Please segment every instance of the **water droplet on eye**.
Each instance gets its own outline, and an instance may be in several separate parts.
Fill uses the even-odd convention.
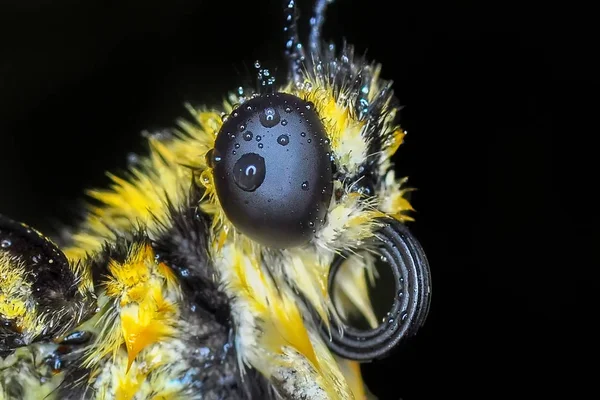
[[[244,132],[243,139],[246,141],[251,141],[253,137],[253,133],[249,131],[245,133]]]
[[[261,123],[264,127],[269,128],[276,126],[280,120],[280,116],[278,111],[271,107],[269,107],[264,109],[261,113],[259,117]]]
[[[306,109],[309,110],[313,108],[314,107],[314,103],[310,102],[308,102],[305,106]]]
[[[278,144],[279,144],[283,146],[287,146],[289,143],[289,136],[284,134],[283,134],[279,136],[277,140]]]
[[[312,228],[313,226],[314,228],[314,224],[315,225],[313,221],[309,221],[308,224],[308,226]]]
[[[288,106],[286,106],[284,110],[285,110],[286,113],[290,113],[292,112],[292,108]]]
[[[324,141],[325,142],[323,143],[327,145],[330,144],[330,140],[326,138]]]
[[[233,117],[238,117],[239,114],[236,112],[234,112],[233,115]],[[234,105],[234,108],[238,107]]]
[[[313,140],[309,138],[307,141],[309,143],[313,142],[311,141]]]
[[[262,149],[264,146],[261,142],[260,144],[259,142],[258,147]]]
[[[256,141],[261,141],[262,137],[259,135],[256,136]]]
[[[408,313],[407,312],[403,312],[401,315],[401,321],[403,322],[407,319],[408,315]]]
[[[237,153],[234,149],[232,152],[233,155],[236,155]]]
[[[239,132],[243,132],[246,128],[246,125],[242,123],[243,124],[238,125],[238,128]]]
[[[250,111],[248,112],[252,111],[252,106],[251,105],[247,105],[246,107],[246,111]]]
[[[235,134],[233,133],[228,133],[228,136],[230,140],[236,139],[235,138]]]
[[[5,239],[0,242],[0,247],[5,248],[11,247],[12,243],[10,240],[6,239]]]
[[[301,132],[301,136],[304,137],[306,136],[306,132]]]
[[[301,189],[306,191],[309,190],[309,183],[308,181],[304,181],[301,186]]]
[[[240,145],[241,144],[237,143],[233,146],[237,149],[239,149]]]
[[[287,123],[287,119],[286,121],[285,119],[281,121],[281,125],[284,126],[286,126],[288,122]]]
[[[233,175],[235,183],[244,191],[255,191],[263,182],[265,177],[266,169],[264,159],[260,155],[253,153],[244,154],[235,164],[234,167]]]
[[[392,324],[396,321],[392,318],[391,318],[387,320],[388,324]]]

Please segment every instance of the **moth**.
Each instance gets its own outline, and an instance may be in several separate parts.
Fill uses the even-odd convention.
[[[406,178],[398,178],[391,160],[406,136],[398,121],[400,107],[389,82],[380,77],[381,66],[354,54],[352,45],[337,47],[322,40],[322,31],[328,1],[316,0],[307,39],[301,41],[297,28],[298,12],[294,0],[283,1],[285,59],[288,78],[282,83],[257,62],[257,88],[234,89],[220,107],[188,107],[189,115],[167,131],[147,136],[148,150],[123,176],[111,175],[112,184],[107,188],[90,190],[84,218],[63,238],[54,240],[26,225],[0,215],[0,399],[372,399],[361,378],[360,363],[384,357],[403,339],[416,333],[427,317],[431,291],[429,264],[422,248],[405,224],[412,220]],[[372,307],[370,286],[381,268],[388,268],[396,286],[393,303],[382,323]]]

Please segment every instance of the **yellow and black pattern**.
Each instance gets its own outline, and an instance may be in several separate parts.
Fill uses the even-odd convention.
[[[317,1],[317,16],[306,55],[295,30],[295,3],[285,2],[291,79],[280,85],[257,63],[260,91],[240,90],[228,96],[220,108],[188,107],[191,116],[178,122],[177,129],[148,137],[148,152],[123,176],[110,175],[113,184],[109,188],[88,191],[91,201],[84,218],[60,248],[32,229],[0,216],[0,399],[370,399],[362,380],[358,362],[385,354],[404,334],[416,330],[426,316],[429,293],[426,259],[401,224],[412,219],[404,180],[396,177],[390,160],[406,135],[397,123],[398,106],[389,83],[379,78],[380,66],[354,56],[351,45],[338,50],[321,42],[320,33],[325,1]],[[320,207],[294,228],[266,212],[250,225],[269,224],[279,243],[291,234],[306,241],[288,246],[273,246],[253,235],[237,220],[223,189],[229,176],[219,173],[220,150],[236,134],[257,147],[251,156],[269,164],[258,182],[259,164],[244,164],[253,187],[243,187],[245,197],[277,170],[269,157],[300,137],[305,148],[315,149],[326,165],[319,178],[328,177],[318,198]],[[338,347],[333,346],[327,336],[346,329],[350,339],[352,330],[344,325],[349,315],[361,315],[376,332],[379,323],[369,300],[368,284],[376,273],[377,252],[382,242],[398,275],[398,284],[408,301],[398,298],[395,324],[384,348],[371,351],[342,338]],[[314,116],[315,144],[302,131],[270,137],[276,124],[285,133],[286,120],[273,112],[279,106],[302,123],[305,113]],[[309,181],[297,185],[299,196],[309,191]],[[331,272],[342,256],[347,257],[335,275]],[[247,125],[258,126],[252,134]],[[268,147],[275,140],[280,147]],[[247,201],[238,208],[250,207]]]

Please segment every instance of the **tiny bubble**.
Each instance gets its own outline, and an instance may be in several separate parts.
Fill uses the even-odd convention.
[[[287,146],[289,143],[289,136],[284,134],[283,134],[279,136],[277,140],[278,144],[282,145],[283,146]],[[283,120],[282,123],[283,125]]]

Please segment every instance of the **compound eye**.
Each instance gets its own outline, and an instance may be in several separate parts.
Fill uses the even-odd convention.
[[[270,247],[285,248],[306,244],[323,223],[331,197],[333,182],[329,141],[324,127],[312,104],[290,94],[276,93],[258,96],[249,100],[233,111],[222,127],[216,139],[214,148],[210,155],[213,168],[216,193],[224,212],[235,228],[257,242]]]

